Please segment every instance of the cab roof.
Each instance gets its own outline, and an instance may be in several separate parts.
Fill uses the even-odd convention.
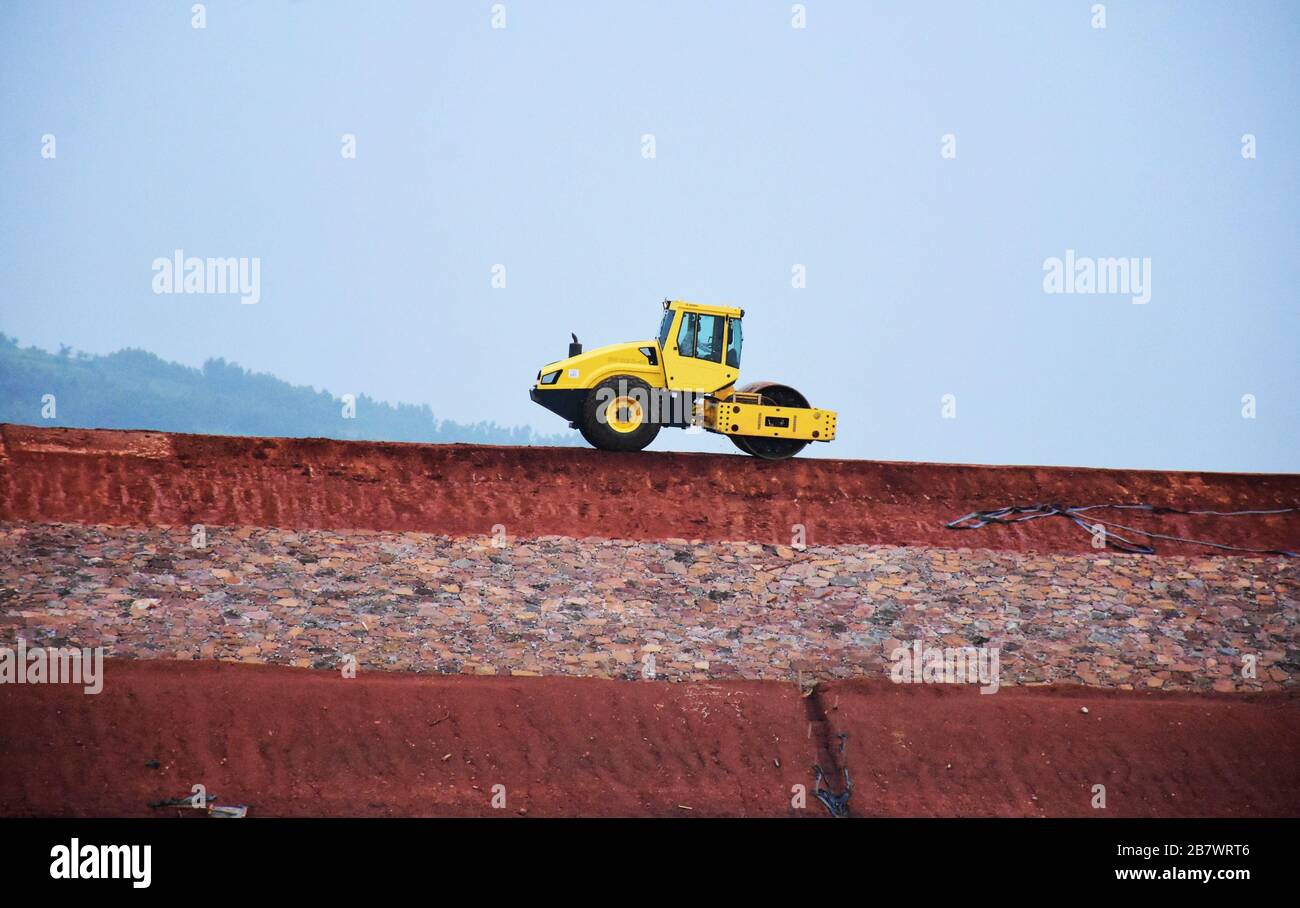
[[[744,314],[744,310],[740,308],[710,305],[694,303],[682,300],[664,300],[664,308],[679,311],[688,311],[734,318],[741,318]]]

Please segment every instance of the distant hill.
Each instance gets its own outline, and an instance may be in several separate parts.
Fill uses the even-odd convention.
[[[505,427],[489,422],[466,424],[437,419],[428,405],[390,404],[361,395],[356,399],[355,418],[342,418],[343,401],[324,391],[292,385],[269,374],[251,372],[223,359],[210,359],[199,369],[165,361],[141,349],[126,349],[104,356],[75,352],[65,346],[56,354],[33,347],[21,348],[15,339],[0,334],[0,422],[47,426],[136,429],[228,435],[315,437],[393,441],[525,445],[574,444],[573,435],[539,435],[528,427]],[[54,394],[55,419],[43,416],[44,396]]]

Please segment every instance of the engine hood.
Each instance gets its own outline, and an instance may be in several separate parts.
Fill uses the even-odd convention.
[[[590,389],[610,375],[619,374],[634,375],[644,380],[652,387],[664,387],[662,359],[657,340],[645,340],[603,346],[544,365],[539,371],[535,387],[539,389]],[[561,372],[554,383],[541,384],[541,378],[555,371]]]

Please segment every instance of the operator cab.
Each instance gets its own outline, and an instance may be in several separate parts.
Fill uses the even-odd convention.
[[[734,385],[738,376],[741,355],[743,310],[728,307],[706,306],[679,301],[664,301],[663,316],[657,340],[663,355],[666,384],[669,389],[705,393],[713,393]]]

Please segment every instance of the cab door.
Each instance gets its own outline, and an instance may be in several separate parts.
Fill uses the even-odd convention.
[[[665,375],[669,389],[675,390],[711,393],[731,385],[737,380],[738,368],[729,364],[726,354],[726,339],[727,320],[725,316],[682,310],[677,320],[674,330],[670,332],[664,351]]]

